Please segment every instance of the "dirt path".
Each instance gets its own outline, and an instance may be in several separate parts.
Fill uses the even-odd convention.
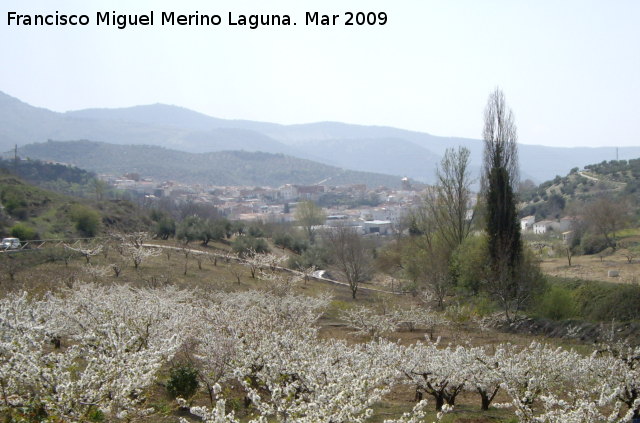
[[[347,283],[328,278],[324,276],[326,270],[317,270],[311,278],[312,279],[327,282],[332,284],[344,286],[350,289],[350,285]],[[364,290],[372,292],[382,293],[396,295],[403,295],[403,292],[394,292],[375,288],[367,287],[360,285],[357,290]],[[182,251],[183,247],[178,247],[158,244],[144,243],[142,246],[150,248],[170,249],[178,251]],[[223,259],[227,259],[227,255],[194,249],[188,249],[191,253],[203,255],[214,256]],[[286,267],[276,266],[278,270],[303,276],[303,273]],[[242,259],[236,257],[232,259],[242,263]]]

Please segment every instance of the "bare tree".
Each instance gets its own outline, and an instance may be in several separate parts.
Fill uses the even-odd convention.
[[[104,181],[98,178],[94,178],[92,182],[94,190],[96,197],[96,201],[102,201],[104,197],[104,194],[107,188],[108,188],[108,184]]]
[[[565,247],[564,245],[564,251],[566,255],[568,262],[568,266],[571,267],[572,265],[572,261],[573,253],[574,255],[573,249],[570,245],[566,245]]]
[[[315,239],[315,231],[314,227],[323,224],[326,218],[325,214],[320,207],[312,201],[299,202],[295,209],[295,218],[299,225],[303,227],[311,243],[313,243]]]
[[[616,232],[624,227],[629,221],[629,207],[626,201],[618,199],[614,199],[609,196],[603,196],[588,204],[584,208],[584,217],[587,225],[592,232],[601,236],[605,239],[607,245],[615,251],[617,247],[617,243]]]
[[[234,263],[230,263],[227,267],[227,269],[231,275],[235,278],[238,284],[242,283],[241,282],[242,271],[243,267],[241,265]]]
[[[15,253],[10,252],[6,252],[0,255],[0,269],[2,273],[8,274],[11,281],[14,281],[17,273],[24,267],[25,267],[22,261]]]
[[[204,259],[205,258],[203,254],[195,254],[194,257],[197,263],[199,271],[200,270],[202,270],[202,263]]]
[[[189,258],[192,252],[192,250],[185,245],[180,246],[180,250],[184,255],[185,258],[183,275],[187,276]]]
[[[402,260],[404,273],[415,283],[414,292],[416,293],[426,290],[432,298],[436,300],[439,308],[442,309],[444,304],[444,299],[452,292],[454,285],[454,280],[451,274],[449,263],[451,255],[447,246],[443,244],[442,240],[437,238],[431,239],[425,236],[420,237],[412,240],[404,247]]]
[[[309,282],[310,278],[314,276],[314,274],[317,270],[317,266],[313,265],[312,266],[300,269],[300,272],[303,278],[305,286],[308,282]]]
[[[421,276],[423,278],[424,284],[428,292],[431,292],[433,296],[437,301],[438,308],[443,310],[445,298],[450,295],[454,287],[454,281],[449,266],[449,261],[450,255],[445,247],[440,248],[437,246],[427,251],[426,259]]]
[[[352,298],[355,299],[360,283],[367,279],[371,270],[371,257],[361,237],[354,228],[346,226],[338,226],[329,230],[324,233],[324,239],[330,249],[335,267],[341,273],[348,283],[352,293]]]
[[[505,98],[503,93],[498,87],[490,94],[484,115],[484,127],[483,131],[484,149],[483,174],[482,183],[483,189],[486,189],[489,177],[492,169],[503,168],[507,171],[508,180],[512,190],[518,186],[519,176],[519,169],[517,147],[517,131],[512,110],[507,107]]]
[[[122,271],[122,265],[119,261],[115,262],[110,265],[111,269],[113,272],[115,277],[119,277]]]
[[[457,150],[447,149],[439,166],[436,171],[437,183],[428,199],[428,203],[438,232],[451,251],[463,242],[470,232],[472,220],[469,214],[471,202],[471,191],[470,186],[472,182],[469,173],[469,159],[470,151],[466,148],[460,146]]]

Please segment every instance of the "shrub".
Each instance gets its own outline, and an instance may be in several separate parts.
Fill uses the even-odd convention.
[[[256,226],[250,226],[248,230],[248,235],[256,238],[263,237],[264,235],[264,233],[261,228],[260,228]]]
[[[90,422],[101,422],[105,421],[105,415],[103,411],[96,407],[92,407],[87,416]]]
[[[10,232],[11,236],[18,238],[21,240],[29,240],[37,238],[37,231],[33,228],[23,223],[18,223],[11,227]]]
[[[87,237],[94,237],[98,232],[101,220],[100,215],[98,212],[85,206],[79,205],[74,205],[71,210],[71,218],[75,223],[77,230]]]
[[[487,273],[486,264],[488,261],[488,252],[487,237],[483,235],[481,236],[473,236],[467,237],[461,245],[457,247],[452,256],[450,268],[459,288],[475,295],[479,293],[482,287],[482,283],[485,278]]]
[[[195,395],[199,386],[198,378],[198,374],[196,370],[190,366],[186,365],[182,365],[171,369],[169,379],[167,383],[167,392],[174,398],[180,397],[186,400],[188,400]]]
[[[27,215],[27,202],[25,196],[23,192],[14,187],[7,187],[2,193],[0,199],[7,212],[14,217],[20,219],[25,219]]]
[[[232,245],[233,252],[241,256],[244,256],[251,252],[261,253],[269,253],[270,251],[269,247],[265,240],[261,238],[256,238],[249,236],[238,236]]]
[[[288,233],[279,233],[274,236],[274,244],[279,247],[284,249],[288,249],[298,254],[302,254],[309,246],[307,241],[296,236],[294,236]]]
[[[546,318],[554,320],[561,320],[575,317],[578,313],[578,309],[576,301],[572,293],[569,289],[556,285],[551,285],[540,297],[538,300],[536,310],[539,315]]]
[[[288,267],[295,269],[304,269],[313,266],[320,269],[326,269],[329,261],[330,253],[327,249],[320,245],[316,244],[304,249],[300,256],[290,256],[288,263]]]
[[[604,237],[592,235],[588,235],[583,237],[580,244],[583,254],[587,255],[596,254],[606,249],[608,245]]]
[[[627,321],[637,319],[640,314],[640,287],[636,285],[628,285],[612,284],[593,282],[589,282],[581,285],[575,290],[575,297],[581,317],[588,320],[597,321],[610,321],[613,319],[620,321]]]
[[[176,223],[171,217],[165,216],[158,219],[154,225],[153,230],[156,236],[161,239],[165,240],[172,236],[174,236],[176,231]]]
[[[199,239],[201,239],[205,224],[204,220],[197,216],[189,216],[182,221],[175,229],[175,235],[177,239],[183,240],[187,243]]]

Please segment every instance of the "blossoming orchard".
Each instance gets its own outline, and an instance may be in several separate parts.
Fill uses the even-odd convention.
[[[40,294],[16,290],[0,298],[0,415],[6,422],[25,422],[158,421],[162,413],[162,421],[219,423],[226,422],[359,422],[414,423],[450,419],[456,412],[460,397],[471,398],[477,411],[506,409],[518,422],[628,422],[640,416],[640,349],[618,341],[580,352],[535,341],[525,346],[505,343],[489,346],[443,343],[435,336],[442,327],[454,325],[458,315],[432,310],[427,304],[377,309],[371,304],[354,304],[337,315],[353,338],[344,339],[323,334],[321,318],[336,301],[327,293],[304,294],[315,267],[297,273],[281,267],[282,257],[254,252],[243,256],[221,253],[219,266],[236,269],[229,289],[180,288],[152,277],[145,287],[122,282],[125,263],[133,275],[141,276],[148,261],[161,259],[158,246],[145,245],[141,234],[119,238],[115,245],[122,258],[114,275],[106,245],[76,249],[78,264],[90,282],[74,281]],[[376,413],[376,407],[396,392],[408,393],[407,407],[390,418]],[[184,412],[169,417],[152,397],[160,385],[178,393],[169,406]],[[191,392],[175,381],[167,383],[168,372],[181,362],[184,375],[194,375]],[[393,334],[419,331],[425,335],[420,341],[402,342]],[[237,290],[242,276],[260,285]],[[185,275],[190,255],[174,254],[174,260],[184,260]]]

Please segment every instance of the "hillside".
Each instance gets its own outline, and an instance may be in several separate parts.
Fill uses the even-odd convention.
[[[128,231],[139,230],[148,225],[146,219],[131,202],[119,200],[111,200],[92,203],[37,187],[30,184],[4,170],[0,170],[0,202],[3,206],[0,210],[0,236],[8,236],[17,225],[22,233],[13,235],[25,239],[47,239],[94,236],[112,229]]]
[[[96,174],[74,166],[69,166],[58,163],[49,163],[38,160],[22,159],[16,161],[13,159],[4,159],[0,158],[0,169],[3,169],[29,183],[44,189],[77,197],[94,197],[96,185]]]
[[[321,182],[332,185],[366,184],[372,187],[383,185],[390,187],[400,186],[400,177],[346,170],[281,154],[239,151],[231,151],[195,154],[154,146],[122,145],[85,141],[47,141],[49,142],[25,145],[18,149],[19,156],[69,163],[99,173],[108,173],[116,175],[132,172],[158,180],[172,180],[189,183],[220,185],[269,186],[277,187],[287,183],[298,184],[313,184]]]
[[[523,203],[520,216],[534,215],[539,219],[556,218],[564,214],[564,210],[568,204],[578,201],[587,201],[600,195],[609,195],[615,197],[630,195],[638,192],[640,188],[640,159],[630,159],[632,160],[606,161],[596,164],[585,165],[584,170],[573,168],[565,177],[557,176],[553,179],[544,182],[537,186],[529,186],[521,189],[520,198]]]
[[[114,109],[91,109],[59,113],[31,106],[0,91],[0,151],[7,151],[16,144],[20,146],[50,139],[76,140],[81,139],[118,144],[152,145],[194,153],[214,152],[236,150],[282,154],[355,170],[406,176],[425,182],[433,182],[435,167],[447,147],[464,146],[471,150],[471,167],[477,176],[481,167],[483,143],[476,139],[434,136],[430,134],[388,127],[355,125],[337,122],[322,122],[306,124],[289,125],[241,120],[229,120],[212,117],[182,107],[160,104]],[[522,180],[529,178],[537,182],[549,179],[558,174],[565,174],[572,167],[581,167],[615,155],[615,148],[560,148],[530,145],[519,145]],[[619,148],[620,158],[632,158],[640,156],[640,147]]]

